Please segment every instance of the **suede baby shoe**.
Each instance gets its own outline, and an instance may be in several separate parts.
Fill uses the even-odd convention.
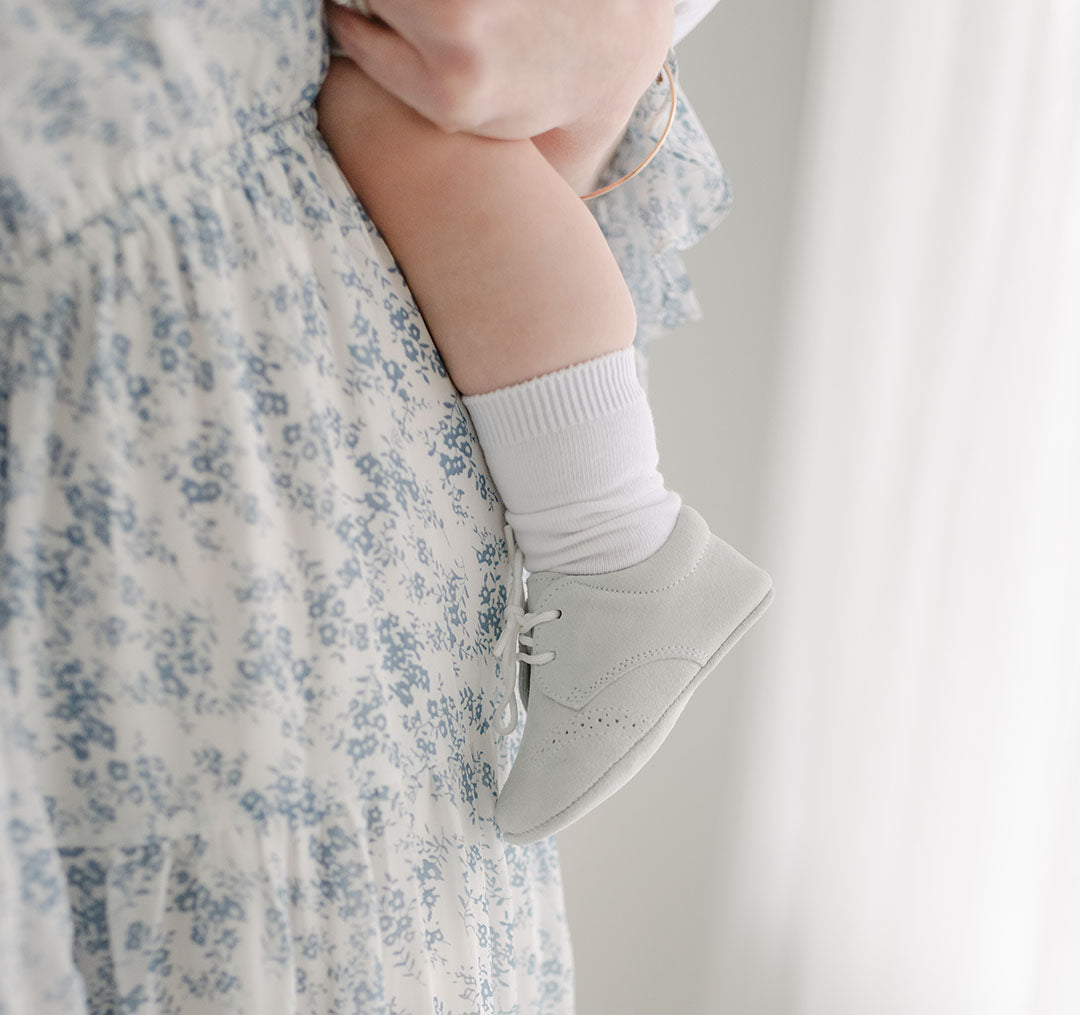
[[[497,715],[510,708],[510,722],[495,725],[500,734],[517,727],[516,680],[528,713],[520,748],[496,801],[495,818],[505,840],[519,845],[537,841],[566,827],[613,794],[644,766],[671,730],[693,691],[769,605],[773,596],[771,577],[711,532],[703,518],[684,503],[671,536],[656,553],[636,565],[603,574],[579,576],[543,571],[528,576],[528,612],[521,606],[522,558],[508,526],[507,538],[515,569],[504,629],[497,648],[504,690]]]

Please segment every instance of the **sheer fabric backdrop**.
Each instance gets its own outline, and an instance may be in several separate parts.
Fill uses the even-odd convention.
[[[687,1015],[1061,1015],[1080,1011],[1080,182],[1080,4],[1073,0],[814,0],[787,257],[747,263],[770,277],[716,277],[725,300],[767,290],[778,302],[779,324],[758,308],[768,369],[747,368],[761,349],[738,354],[730,333],[719,333],[692,364],[716,392],[713,406],[690,401],[698,377],[666,381],[666,371],[684,370],[674,337],[654,354],[651,378],[665,474],[698,500],[714,528],[773,573],[778,594],[769,616],[702,689],[649,775],[563,845],[583,1015],[654,1011],[666,992]],[[768,213],[733,142],[705,119],[736,190],[730,230]],[[582,859],[590,850],[595,881],[611,878],[605,903],[636,906],[605,923],[580,900]],[[723,101],[735,116],[769,115],[762,75]],[[702,28],[736,33],[749,5],[726,0]],[[784,52],[763,50],[754,56],[778,77],[790,72]],[[693,37],[683,63],[692,99],[705,108],[694,73]],[[709,308],[705,329],[735,320]],[[731,372],[761,383],[745,396]],[[687,868],[710,900],[707,920]],[[636,883],[613,873],[633,869],[654,880]],[[710,283],[690,259],[695,286],[706,291]],[[786,4],[765,0],[782,27]],[[593,968],[615,974],[594,985]],[[604,942],[619,951],[605,966]],[[665,981],[647,984],[648,967]]]
[[[1080,4],[1055,0],[927,0],[869,4],[846,0],[818,0],[815,10],[791,283],[781,351],[766,539],[775,544],[776,611],[757,675],[744,810],[729,826],[743,848],[723,882],[718,916],[716,1012],[772,1011],[805,1015],[1063,1015],[1080,1010],[1080,425]],[[785,985],[760,1009],[744,1003],[743,990],[758,977]]]

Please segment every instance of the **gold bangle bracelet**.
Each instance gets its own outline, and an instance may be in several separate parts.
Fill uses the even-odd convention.
[[[590,193],[581,196],[581,200],[589,200],[607,193],[626,182],[638,174],[649,164],[659,151],[671,130],[675,117],[677,105],[677,89],[672,72],[665,61],[662,70],[667,77],[670,89],[670,108],[666,124],[660,137],[643,161],[627,174],[609,184]],[[657,83],[663,80],[658,74]]]

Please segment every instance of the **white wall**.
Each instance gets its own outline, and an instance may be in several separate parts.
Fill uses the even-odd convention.
[[[705,320],[650,346],[650,396],[657,425],[662,470],[669,485],[705,516],[717,533],[763,567],[770,567],[768,537],[756,523],[773,397],[770,369],[779,328],[810,0],[723,0],[679,48],[682,85],[710,135],[733,184],[736,202],[726,221],[686,257]],[[725,890],[716,875],[724,869],[725,827],[739,812],[740,709],[754,672],[755,646],[769,634],[767,615],[699,690],[661,751],[625,789],[559,837],[577,969],[579,1015],[720,1015],[710,981],[719,964],[712,924]],[[781,983],[760,988],[783,991]]]

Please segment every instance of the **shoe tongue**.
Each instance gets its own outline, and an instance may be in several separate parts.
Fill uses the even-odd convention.
[[[526,582],[527,592],[527,609],[531,612],[540,601],[551,585],[563,577],[562,573],[550,571],[543,571],[530,574]]]

